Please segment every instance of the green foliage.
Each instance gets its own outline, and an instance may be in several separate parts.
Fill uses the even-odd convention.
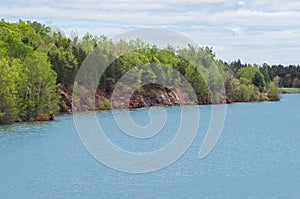
[[[269,73],[270,66],[266,65],[268,64],[263,64],[263,65],[260,69],[260,71],[264,78],[265,83],[268,84],[270,82],[270,78]]]
[[[288,87],[294,86],[293,83],[294,79],[296,78],[300,79],[300,65],[292,65],[285,67],[282,65],[273,65],[273,66],[268,68],[269,72],[270,79],[273,80],[276,76],[280,77],[279,86],[280,87]]]
[[[278,87],[280,79],[277,75],[273,80],[274,81],[271,81],[268,87],[268,98],[273,101],[278,101],[280,98],[279,91]]]
[[[237,79],[233,79],[232,82],[232,90],[229,94],[228,92],[228,98],[229,96],[230,100],[240,102],[259,101],[260,99],[260,93],[258,89],[258,88],[251,84],[243,84]]]
[[[245,66],[247,67],[240,68],[238,71],[239,76],[242,78],[249,79],[247,80],[252,81],[252,78],[253,80],[255,74],[260,72],[259,71],[259,70],[257,66]]]
[[[44,39],[47,38],[48,29],[42,25],[40,25],[36,22],[28,22],[26,23],[20,20],[18,23],[8,23],[3,20],[0,23],[0,49],[1,47],[0,56],[0,124],[13,122],[17,120],[28,120],[47,119],[58,110],[58,102],[59,98],[57,93],[56,78],[56,74],[51,68],[50,62],[48,61],[47,50]]]
[[[109,99],[100,99],[102,100],[98,100],[98,106],[100,110],[106,110],[111,109],[111,103]]]
[[[15,70],[15,68],[9,65],[9,62],[5,59],[1,58],[3,59],[0,59],[0,108],[0,124],[10,123],[16,120],[18,114],[17,103],[16,105],[17,97],[17,87],[15,79],[18,75],[19,71]]]
[[[264,74],[259,73],[261,72],[257,72],[253,75],[255,76],[252,78],[252,83],[259,88],[261,92],[263,91],[266,85],[265,79],[263,75]]]
[[[23,88],[23,92],[20,93],[22,97],[22,102],[21,100],[22,108],[20,114],[24,120],[36,120],[40,114],[46,115],[47,117],[55,113],[58,109],[58,98],[56,82],[56,73],[52,70],[46,54],[39,52],[35,51],[32,55],[28,56],[24,61],[24,66],[22,71],[23,79],[26,83],[26,87]]]
[[[52,36],[53,43],[50,45],[51,47],[48,53],[49,59],[50,60],[52,69],[57,73],[57,83],[58,83],[71,90],[74,83],[75,77],[78,71],[79,67],[78,62],[82,62],[84,60],[86,54],[85,54],[83,50],[80,46],[76,46],[76,44],[68,38],[63,36],[62,33],[54,33]],[[85,56],[81,58],[81,52]],[[77,57],[74,56],[76,55]]]
[[[291,74],[286,74],[284,78],[284,87],[290,88],[291,86],[292,88],[292,82],[293,84]]]

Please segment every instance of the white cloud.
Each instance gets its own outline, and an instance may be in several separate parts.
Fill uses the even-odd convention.
[[[242,6],[246,3],[243,1],[239,1],[238,4],[240,6]]]

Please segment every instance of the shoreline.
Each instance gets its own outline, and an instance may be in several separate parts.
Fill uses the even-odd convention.
[[[282,94],[300,94],[300,88],[279,88],[279,93]]]
[[[179,105],[181,104],[173,105],[155,105],[149,106],[135,107],[131,107],[127,109],[130,110],[135,110],[144,108],[157,107],[167,107],[186,106],[200,106],[213,105],[224,104],[229,105],[227,104],[244,103],[251,103],[270,102],[279,102],[280,100],[275,101],[267,100],[263,100],[259,101],[240,101],[221,103],[212,103],[194,104],[185,104]],[[0,126],[11,125],[19,123],[41,122],[47,122],[56,121],[56,116],[59,116],[67,114],[67,115],[72,114],[73,114],[73,111],[71,110],[69,111],[59,112],[53,116],[53,119],[45,120],[36,120],[20,121],[16,121],[10,124],[4,124],[0,125]],[[89,110],[92,112],[96,112],[109,111],[114,110],[112,109],[95,109],[93,110]],[[298,93],[298,92],[296,93],[281,93],[281,95],[297,94],[300,94],[300,92]],[[115,110],[124,110],[127,108],[118,108],[120,109],[113,109]],[[83,111],[82,113],[86,112],[90,112],[88,111]]]

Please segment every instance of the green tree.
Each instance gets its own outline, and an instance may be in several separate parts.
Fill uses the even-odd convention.
[[[72,41],[66,37],[63,36],[62,33],[55,33],[54,35],[53,33],[54,46],[52,43],[52,46],[48,54],[51,64],[52,69],[57,73],[57,83],[59,83],[63,86],[71,90],[74,83],[75,77],[77,73],[79,68],[78,64],[78,60],[83,61],[81,57],[75,57],[72,50],[76,50],[77,56],[80,56],[77,51],[77,50],[82,52],[82,50],[74,48],[72,45],[73,45]]]
[[[284,87],[289,87],[287,88],[292,87],[292,79],[291,74],[286,74],[284,78]]]
[[[239,76],[242,78],[249,79],[247,80],[252,81],[253,78],[256,73],[260,71],[259,70],[257,66],[256,65],[254,66],[249,66],[240,68],[238,71]]]
[[[17,70],[5,59],[4,58],[0,58],[0,124],[7,124],[13,122],[17,119],[18,112],[17,103],[16,105],[17,97],[17,87],[15,79],[18,78],[19,74]]]
[[[22,72],[24,76],[23,80],[26,86],[23,89],[22,93],[23,95],[20,102],[21,111],[20,113],[21,117],[25,120],[35,120],[41,117],[49,118],[51,114],[55,114],[58,110],[58,96],[56,82],[56,73],[52,70],[46,54],[38,52],[34,52],[31,56],[26,57],[24,61],[24,66]]]
[[[280,79],[277,75],[276,77],[274,77],[273,81],[271,81],[268,87],[268,98],[273,101],[278,101],[280,98],[279,91],[278,87]]]
[[[260,69],[261,74],[264,76],[264,80],[266,83],[267,85],[270,81],[269,71],[270,67],[270,66],[265,63],[264,63],[262,67]]]
[[[56,83],[56,74],[52,69],[47,55],[48,47],[45,45],[47,36],[49,32],[47,28],[37,23],[25,22],[21,20],[17,23],[8,23],[1,19],[0,26],[0,38],[1,72],[0,78],[1,86],[0,94],[1,98],[1,122],[11,122],[18,119],[27,120],[37,120],[42,115],[44,119],[48,119],[49,116],[57,111],[58,97],[56,92],[57,88]]]
[[[252,80],[252,83],[260,89],[260,91],[261,93],[264,89],[266,85],[264,76],[260,72],[256,72]]]

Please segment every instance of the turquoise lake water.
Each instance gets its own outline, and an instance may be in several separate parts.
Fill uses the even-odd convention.
[[[82,144],[76,131],[72,115],[60,115],[55,122],[46,122],[22,123],[9,126],[0,126],[0,198],[6,199],[31,198],[123,198],[127,199],[156,198],[300,198],[300,95],[283,95],[282,100],[278,102],[246,103],[235,103],[227,106],[227,115],[223,131],[219,140],[212,152],[205,159],[199,159],[198,154],[207,129],[210,117],[211,106],[199,106],[201,115],[200,126],[196,137],[191,146],[183,156],[170,166],[152,173],[140,174],[132,174],[117,171],[105,166],[90,155]],[[169,107],[165,109],[168,114],[168,119],[161,133],[150,139],[143,140],[132,138],[122,133],[114,123],[111,111],[98,112],[97,116],[101,125],[113,143],[124,149],[131,151],[150,151],[161,148],[172,140],[179,125],[180,107]],[[132,118],[140,125],[149,123],[148,109],[144,108],[131,111]]]

